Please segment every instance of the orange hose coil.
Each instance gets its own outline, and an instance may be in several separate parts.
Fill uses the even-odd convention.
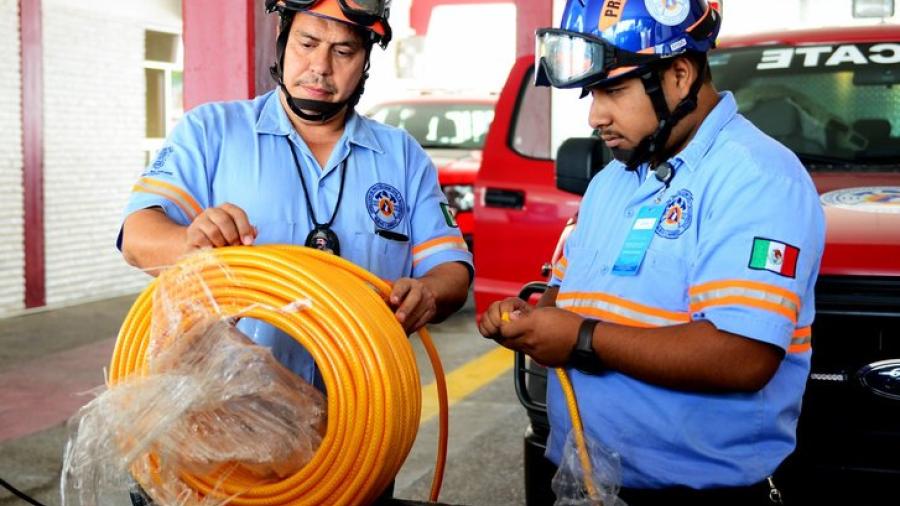
[[[213,297],[222,316],[239,315],[269,322],[289,334],[308,350],[318,365],[326,387],[328,416],[326,434],[311,462],[289,478],[261,484],[248,473],[239,471],[226,475],[182,476],[201,496],[230,497],[230,505],[352,505],[372,503],[398,473],[412,446],[418,429],[421,405],[420,380],[411,344],[386,302],[391,286],[367,271],[339,257],[300,246],[270,245],[249,247],[230,247],[208,250],[219,264],[209,263],[200,271],[201,282],[179,284],[170,298],[201,300]],[[110,385],[146,370],[146,353],[150,339],[153,294],[160,282],[155,279],[136,300],[121,327],[110,366]],[[447,395],[443,370],[428,332],[423,328],[419,333],[435,372],[440,408],[440,437],[431,500],[437,501],[446,457],[447,429]],[[296,301],[309,300],[311,305],[295,311],[280,310]]]

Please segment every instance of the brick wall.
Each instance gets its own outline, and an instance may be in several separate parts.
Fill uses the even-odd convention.
[[[106,297],[138,290],[147,283],[148,277],[127,266],[114,246],[121,216],[130,188],[143,169],[144,155],[142,150],[145,127],[144,28],[137,19],[122,17],[115,9],[104,12],[57,3],[43,11],[44,60],[45,220],[47,305],[56,305]],[[0,58],[0,69],[4,68],[6,58]]]
[[[24,217],[23,200],[22,159],[20,46],[19,33],[18,0],[0,0],[0,232],[0,305],[0,315],[21,309],[24,305],[24,250],[23,223]]]

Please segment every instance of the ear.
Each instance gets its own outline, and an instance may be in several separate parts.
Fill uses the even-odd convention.
[[[691,86],[697,76],[697,69],[688,57],[681,56],[674,59],[667,72],[672,87],[675,94],[679,100],[684,99],[688,94]]]

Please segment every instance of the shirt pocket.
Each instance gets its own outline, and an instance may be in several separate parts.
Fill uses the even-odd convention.
[[[381,278],[393,281],[399,278],[410,276],[412,270],[410,241],[386,238],[369,231],[359,231],[354,234],[352,249],[341,255],[349,260],[365,268]]]
[[[639,276],[642,286],[641,293],[645,303],[652,306],[673,311],[687,311],[688,304],[689,272],[689,264],[687,260],[669,250],[651,247],[647,251]]]
[[[565,291],[589,291],[590,286],[601,276],[604,274],[602,266],[598,265],[598,252],[595,248],[581,247],[571,247],[566,258],[567,264],[561,289]]]
[[[269,221],[263,222],[253,223],[257,230],[257,236],[253,244],[297,244],[305,237],[300,237],[300,233],[296,230],[297,224],[286,221]]]

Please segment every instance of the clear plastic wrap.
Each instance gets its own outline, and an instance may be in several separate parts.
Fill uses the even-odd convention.
[[[621,485],[621,469],[619,455],[605,447],[585,434],[584,438],[590,465],[590,483],[586,483],[582,455],[577,444],[574,432],[570,431],[567,437],[561,462],[552,481],[552,489],[557,498],[554,506],[628,506],[617,495]]]
[[[201,255],[161,275],[154,293],[153,316],[143,375],[136,374],[103,391],[70,421],[70,435],[65,454],[61,485],[62,504],[86,506],[119,504],[135,479],[159,506],[225,504],[219,493],[202,497],[193,485],[197,477],[215,487],[230,476],[250,486],[275,482],[298,471],[312,458],[325,432],[327,408],[323,394],[283,367],[266,348],[255,345],[232,325],[243,308],[222,308],[210,297],[195,296],[208,292],[199,273],[204,269],[225,268],[214,264],[211,255]],[[297,301],[275,311],[302,311],[309,302]]]

